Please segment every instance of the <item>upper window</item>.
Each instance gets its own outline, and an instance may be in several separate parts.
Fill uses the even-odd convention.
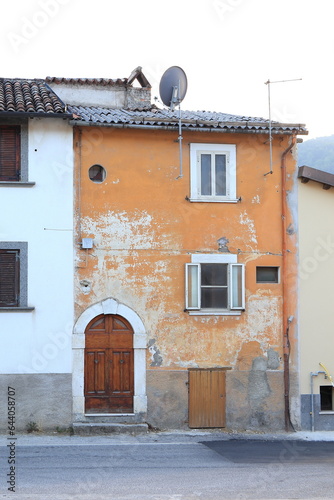
[[[21,161],[20,154],[20,126],[0,126],[0,181],[19,181],[21,177],[20,174],[20,165]]]
[[[236,146],[228,144],[211,144],[191,143],[190,149],[191,187],[191,201],[228,202],[236,202]]]
[[[236,256],[232,255],[223,256],[219,255],[201,254],[192,255],[192,263],[186,264],[186,309],[195,314],[236,314],[245,308],[244,266],[236,262]]]
[[[25,242],[0,242],[0,308],[13,308],[34,309],[27,307],[27,254],[28,244]]]

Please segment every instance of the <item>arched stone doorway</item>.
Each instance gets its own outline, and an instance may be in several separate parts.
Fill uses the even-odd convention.
[[[87,332],[96,322],[100,321],[100,325],[105,324],[105,318],[119,317],[128,328],[132,330],[131,334],[133,341],[132,347],[133,363],[133,384],[132,407],[127,409],[125,408],[119,408],[119,412],[115,406],[107,408],[104,401],[104,407],[103,414],[146,414],[147,410],[146,383],[146,333],[144,325],[139,316],[131,309],[123,304],[121,304],[114,299],[110,298],[91,306],[82,313],[75,324],[73,334],[73,412],[75,421],[79,421],[85,418],[86,411],[85,404],[85,353]],[[93,414],[92,409],[87,409],[87,414]],[[99,363],[95,363],[95,354],[91,356],[91,361],[94,357],[94,365]],[[102,412],[98,411],[95,413],[99,414]],[[89,340],[86,346],[89,347]]]

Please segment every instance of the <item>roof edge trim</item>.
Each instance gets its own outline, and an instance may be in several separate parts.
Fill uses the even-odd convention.
[[[327,190],[331,187],[334,187],[334,174],[327,172],[314,168],[307,166],[302,166],[298,168],[298,178],[301,178],[302,183],[306,183],[311,180],[318,183],[323,184],[323,189]]]

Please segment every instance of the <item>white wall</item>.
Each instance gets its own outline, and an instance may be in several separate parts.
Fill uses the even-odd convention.
[[[100,106],[114,108],[121,108],[126,107],[126,88],[123,86],[107,86],[76,84],[61,84],[51,83],[50,86],[63,102],[73,105],[90,106]]]
[[[28,242],[28,305],[36,308],[31,312],[0,312],[0,332],[1,338],[0,361],[0,371],[4,374],[17,373],[71,373],[71,336],[73,325],[73,139],[72,128],[67,121],[60,119],[29,118],[29,180],[37,183],[32,187],[8,187],[0,186],[0,241],[21,241]]]

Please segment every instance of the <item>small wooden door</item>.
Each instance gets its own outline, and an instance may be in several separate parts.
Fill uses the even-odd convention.
[[[225,369],[189,369],[189,428],[212,428],[225,427],[225,403],[226,399],[225,388]]]
[[[85,360],[85,371],[84,375],[85,383],[85,412],[90,413],[133,413],[134,373],[133,348],[133,331],[129,323],[119,315],[100,315],[92,320],[86,329]]]

